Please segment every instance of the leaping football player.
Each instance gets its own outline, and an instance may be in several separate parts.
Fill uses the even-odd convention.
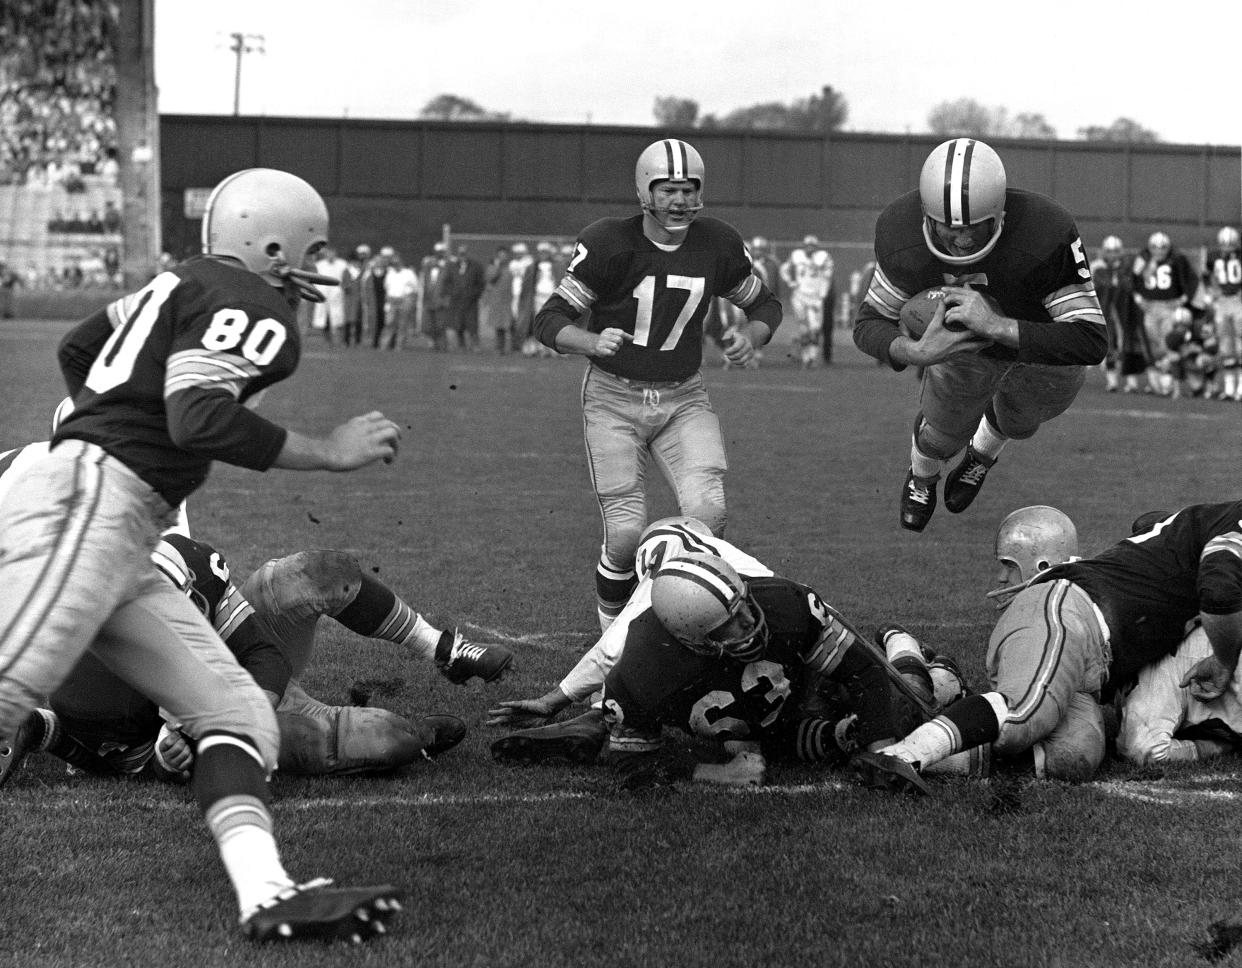
[[[1100,363],[1107,351],[1107,335],[1088,260],[1072,216],[1055,201],[1033,192],[1009,187],[1001,159],[990,146],[971,138],[956,138],[934,148],[922,168],[919,188],[896,199],[878,217],[875,236],[876,271],[854,322],[854,340],[862,350],[898,371],[910,365],[923,368],[920,403],[912,435],[911,464],[900,491],[900,524],[908,530],[923,532],[936,508],[937,486],[944,464],[964,449],[964,454],[945,480],[945,505],[952,514],[964,511],[973,501],[1008,440],[1029,438],[1046,422],[1067,410],[1084,384],[1086,367]],[[898,328],[903,305],[919,292],[945,285],[947,294],[919,340]],[[1000,305],[993,310],[984,292]]]
[[[604,218],[586,227],[577,239],[567,273],[535,319],[535,336],[550,348],[589,357],[582,387],[584,430],[590,475],[603,519],[604,538],[595,574],[598,619],[603,629],[619,615],[635,585],[635,551],[647,521],[646,476],[653,460],[675,493],[681,513],[704,521],[715,535],[723,535],[726,522],[724,476],[727,465],[723,437],[700,373],[704,320],[713,296],[720,296],[744,311],[747,321],[732,330],[724,355],[731,365],[746,366],[782,321],[781,304],[757,275],[741,237],[730,224],[702,215],[706,168],[697,150],[681,140],[665,139],[646,147],[636,161],[636,188],[642,212],[629,218]],[[577,322],[589,310],[589,322]]]
[[[0,739],[10,741],[42,697],[52,694],[88,649],[122,679],[169,712],[197,741],[191,786],[237,896],[242,930],[255,941],[311,937],[363,941],[384,932],[402,893],[390,885],[338,889],[323,877],[299,884],[284,870],[274,838],[267,779],[278,759],[279,731],[273,705],[195,605],[160,573],[150,558],[162,533],[175,522],[177,505],[204,482],[214,459],[253,469],[350,471],[396,457],[400,427],[377,411],[354,417],[323,438],[307,437],[276,425],[249,410],[245,403],[294,372],[300,357],[298,301],[322,299],[311,261],[328,239],[327,205],[311,185],[288,172],[259,168],[234,173],[214,187],[203,218],[203,256],[182,262],[78,324],[60,344],[59,363],[76,410],[56,429],[49,454],[22,467],[0,505]]]

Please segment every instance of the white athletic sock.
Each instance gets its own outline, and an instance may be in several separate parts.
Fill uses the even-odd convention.
[[[911,454],[911,466],[914,476],[926,479],[935,479],[939,477],[944,463],[943,461],[929,457],[921,452],[916,442],[912,437]]]
[[[262,903],[294,884],[282,865],[272,831],[271,817],[263,803],[253,797],[237,796],[223,800],[213,806],[207,816],[207,822],[216,840],[222,861],[235,890],[242,919],[246,918]]]
[[[971,440],[971,446],[977,454],[992,462],[996,460],[1009,439],[994,431],[986,417],[982,417],[978,427]]]

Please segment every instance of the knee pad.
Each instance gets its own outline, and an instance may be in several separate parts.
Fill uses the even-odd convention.
[[[329,550],[316,550],[299,553],[277,560],[272,580],[282,604],[285,596],[296,596],[299,601],[308,596],[331,613],[346,606],[357,595],[362,579],[361,567],[355,558],[347,553]]]
[[[1106,741],[1104,718],[1100,705],[1090,696],[1084,693],[1074,693],[1065,714],[1051,733],[1034,747],[1036,775],[1071,782],[1084,782],[1094,775],[1104,757]]]
[[[970,437],[960,439],[955,438],[931,426],[927,421],[923,419],[915,436],[915,444],[920,452],[929,458],[937,460],[948,460],[963,449]]]

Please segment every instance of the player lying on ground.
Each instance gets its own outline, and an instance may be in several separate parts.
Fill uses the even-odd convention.
[[[436,714],[413,722],[386,709],[328,705],[308,695],[298,683],[312,657],[316,628],[324,615],[356,633],[406,645],[458,685],[475,676],[489,682],[498,680],[512,663],[512,652],[498,645],[472,645],[456,633],[437,630],[381,582],[364,573],[352,556],[336,551],[305,552],[269,561],[254,572],[239,590],[231,579],[227,562],[213,547],[179,534],[168,533],[152,557],[166,578],[192,598],[275,706],[281,735],[279,770],[290,774],[342,775],[387,772],[448,750],[465,736],[465,725],[457,717]],[[49,707],[33,712],[6,751],[0,749],[0,785],[9,778],[24,752],[45,750],[90,773],[134,776],[145,771],[161,778],[185,777],[193,760],[193,739],[162,719],[158,707],[113,674],[89,652],[51,697]]]
[[[986,661],[990,691],[962,699],[894,745],[857,758],[864,780],[892,787],[894,775],[908,776],[952,755],[988,743],[1000,755],[1032,754],[1039,773],[1062,780],[1085,780],[1095,773],[1105,753],[1103,714],[1095,698],[1109,701],[1145,667],[1176,651],[1189,622],[1199,619],[1214,653],[1196,664],[1182,680],[1197,698],[1208,700],[1222,695],[1234,674],[1242,635],[1242,502],[1188,506],[1089,559],[1072,559],[1077,540],[1068,517],[1049,507],[1024,508],[1005,519],[998,534],[997,549],[1005,586],[989,594],[1008,602],[990,638]]]
[[[1242,748],[1242,671],[1235,669],[1233,678],[1225,692],[1217,698],[1205,701],[1195,697],[1186,679],[1197,664],[1212,655],[1212,645],[1202,626],[1197,623],[1181,643],[1176,652],[1142,669],[1132,690],[1118,694],[1120,727],[1116,744],[1119,755],[1138,764],[1199,761]],[[1169,515],[1162,512],[1149,512],[1134,521],[1132,533],[1143,533]]]
[[[712,782],[753,784],[762,782],[765,766],[761,744],[769,754],[791,753],[806,761],[843,763],[852,749],[881,743],[885,732],[922,718],[902,692],[895,702],[891,686],[902,676],[878,651],[868,647],[814,591],[799,583],[769,575],[743,579],[724,558],[697,550],[653,561],[640,550],[639,561],[649,567],[635,593],[643,595],[612,627],[625,632],[606,661],[602,707],[566,722],[518,732],[493,743],[493,754],[502,761],[535,762],[548,759],[593,762],[607,741],[610,757],[630,769],[659,750],[663,725],[672,726],[699,737],[722,742],[734,757],[728,764],[699,764],[693,777]],[[546,697],[503,704],[490,712],[493,726],[545,717],[570,703],[560,686]],[[694,529],[657,522],[643,547],[657,552],[700,537]],[[931,679],[920,654],[918,685],[924,705],[932,699]],[[728,543],[708,538],[719,551]],[[599,669],[599,655],[587,660]]]

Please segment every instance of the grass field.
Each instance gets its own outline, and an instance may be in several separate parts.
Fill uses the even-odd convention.
[[[294,876],[403,884],[410,898],[392,936],[362,949],[308,945],[255,949],[236,930],[232,896],[208,834],[183,789],[67,778],[52,762],[34,759],[0,794],[0,966],[442,965],[447,966],[1168,966],[1204,963],[1192,947],[1213,919],[1240,913],[1242,775],[1231,757],[1209,768],[1136,771],[1110,764],[1093,784],[942,782],[935,799],[895,800],[855,786],[847,775],[776,766],[761,792],[739,793],[678,786],[644,794],[621,794],[598,769],[506,768],[491,761],[484,712],[495,700],[539,695],[556,683],[593,639],[592,571],[601,534],[584,464],[578,394],[582,360],[330,351],[312,337],[298,375],[269,394],[263,413],[298,430],[321,433],[351,415],[378,407],[407,427],[399,461],[348,475],[247,472],[220,465],[189,507],[193,532],[221,549],[241,576],[273,555],[314,547],[349,549],[432,621],[509,644],[520,668],[500,685],[456,687],[392,647],[325,626],[306,687],[323,700],[343,702],[354,680],[369,681],[377,703],[411,714],[452,711],[472,726],[464,744],[435,763],[386,778],[324,781],[277,776],[274,810],[285,861]],[[1030,503],[1053,503],[1075,518],[1086,554],[1112,543],[1140,511],[1238,496],[1238,404],[1109,395],[1095,373],[1071,412],[1006,451],[975,506],[959,517],[940,510],[922,536],[901,531],[896,515],[918,385],[858,355],[843,334],[834,366],[806,373],[770,355],[759,371],[705,371],[729,443],[729,536],[780,572],[810,583],[865,631],[893,619],[959,660],[975,685],[994,612],[983,596],[992,581],[991,536],[1006,512]],[[43,436],[61,391],[52,357],[64,324],[7,322],[0,329],[0,450]],[[653,489],[653,517],[675,511],[661,483]]]

